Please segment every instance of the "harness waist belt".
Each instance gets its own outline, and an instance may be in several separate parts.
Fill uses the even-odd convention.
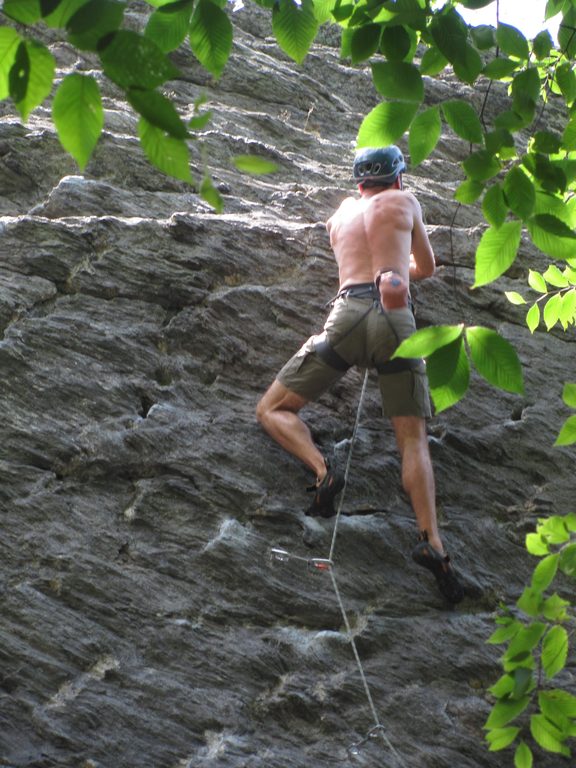
[[[336,298],[348,297],[355,298],[367,298],[380,300],[380,295],[379,291],[374,283],[363,283],[354,285],[344,288],[338,292]]]

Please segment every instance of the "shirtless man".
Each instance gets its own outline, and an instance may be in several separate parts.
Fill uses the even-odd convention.
[[[443,595],[454,604],[463,598],[463,590],[444,550],[437,526],[434,476],[429,452],[425,419],[431,415],[425,368],[422,360],[390,359],[400,342],[415,332],[415,323],[409,299],[409,282],[432,276],[435,269],[435,259],[423,221],[420,205],[412,193],[402,190],[402,174],[406,167],[401,151],[396,146],[362,149],[355,158],[353,172],[360,191],[360,198],[348,197],[326,223],[338,267],[340,288],[322,333],[311,337],[282,369],[257,406],[257,418],[269,435],[316,474],[315,496],[307,515],[329,517],[334,514],[334,498],[343,488],[343,474],[321,454],[299,412],[305,404],[316,399],[353,365],[377,369],[384,414],[391,418],[402,462],[402,482],[416,515],[420,538],[412,554],[415,561],[432,571]]]

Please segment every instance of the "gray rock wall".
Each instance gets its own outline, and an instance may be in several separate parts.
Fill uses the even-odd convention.
[[[347,747],[363,738],[374,723],[329,576],[309,573],[301,559],[270,566],[269,551],[278,546],[301,558],[328,556],[334,523],[304,517],[309,473],[270,442],[254,422],[254,405],[285,359],[320,323],[338,281],[323,222],[348,191],[352,145],[361,118],[378,100],[366,68],[349,69],[326,33],[301,67],[289,62],[272,41],[268,14],[247,8],[233,15],[237,33],[233,55],[220,82],[214,83],[183,47],[174,57],[184,76],[169,87],[186,115],[204,92],[215,117],[202,139],[227,208],[217,216],[192,189],[149,168],[136,139],[136,119],[105,80],[106,132],[84,176],[63,153],[42,107],[22,126],[4,102],[0,119],[0,396],[1,400],[0,485],[0,764],[17,768],[317,768],[347,764]],[[456,210],[452,197],[468,147],[447,132],[434,155],[406,179],[422,201],[440,268],[417,291],[418,324],[462,322],[494,326],[516,345],[525,368],[526,397],[507,396],[475,377],[466,400],[432,420],[429,428],[443,535],[470,593],[458,610],[447,610],[430,579],[409,559],[416,528],[402,487],[391,429],[382,418],[374,379],[369,380],[336,547],[336,575],[377,712],[399,759],[378,739],[363,746],[356,765],[473,768],[511,765],[510,755],[487,753],[481,729],[491,705],[484,690],[499,676],[498,649],[485,644],[499,600],[516,600],[533,565],[523,549],[523,536],[544,513],[572,511],[573,451],[551,447],[566,414],[561,402],[562,382],[576,379],[573,333],[528,334],[521,309],[508,305],[501,289],[523,289],[526,265],[539,258],[525,241],[518,263],[498,286],[471,291],[475,248],[483,221],[475,208]],[[319,443],[346,455],[363,376],[354,371],[305,414]],[[232,168],[231,155],[249,152],[275,160],[282,172],[270,177],[242,176]],[[94,66],[54,38],[59,75]],[[461,87],[449,80],[425,83],[430,104],[454,96]],[[144,4],[130,3],[130,23],[142,26]],[[559,758],[541,756],[537,766],[559,766]],[[574,686],[574,662],[561,682]],[[467,96],[482,100],[485,83]]]

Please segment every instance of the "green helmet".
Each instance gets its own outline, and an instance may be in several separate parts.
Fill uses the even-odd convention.
[[[395,182],[400,173],[404,172],[407,168],[402,152],[397,146],[391,145],[386,147],[376,148],[371,147],[360,149],[355,156],[353,167],[354,180],[360,183],[367,182],[386,184],[391,184]]]

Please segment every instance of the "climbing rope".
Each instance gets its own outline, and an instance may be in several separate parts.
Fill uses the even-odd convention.
[[[328,558],[306,558],[291,554],[284,549],[276,548],[271,550],[271,560],[283,563],[293,560],[305,562],[309,571],[317,573],[329,572],[335,595],[358,669],[369,707],[375,724],[362,739],[351,744],[348,748],[348,756],[352,759],[359,755],[363,747],[367,742],[380,738],[402,768],[406,768],[404,761],[390,741],[381,722],[373,699],[351,626],[338,585],[336,577],[333,558],[335,549],[337,534],[347,487],[350,468],[364,401],[369,372],[366,368],[358,404],[355,422],[350,443],[344,475],[344,483],[336,515]]]
[[[357,409],[355,422],[351,439],[344,475],[344,483],[339,502],[336,516],[334,526],[330,550],[328,559],[332,561],[336,542],[337,532],[346,492],[353,451],[356,440],[358,430],[367,384],[369,370],[367,368],[365,372]]]

